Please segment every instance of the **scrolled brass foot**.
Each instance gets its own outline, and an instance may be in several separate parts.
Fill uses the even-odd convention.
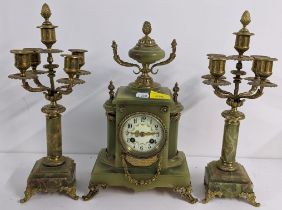
[[[28,201],[32,196],[35,192],[36,190],[33,189],[29,187],[27,187],[24,193],[24,198],[20,199],[20,203],[24,203]]]
[[[245,199],[248,203],[256,207],[259,207],[260,205],[261,204],[256,202],[256,197],[254,193],[253,192],[249,193],[245,192],[241,192],[239,195],[239,198]]]
[[[100,189],[106,189],[107,187],[107,185],[105,184],[100,184],[96,185],[88,188],[90,189],[87,195],[82,196],[82,199],[85,201],[87,201],[91,199],[98,193]]]
[[[205,199],[202,200],[202,203],[206,204],[207,203],[216,197],[222,197],[223,195],[223,193],[219,191],[213,191],[209,190],[206,192],[206,195]]]
[[[58,191],[61,193],[63,193],[69,197],[75,200],[78,200],[79,198],[79,197],[76,193],[76,187],[74,186],[70,187],[63,187]]]
[[[184,187],[176,187],[172,190],[175,192],[179,194],[180,194],[181,198],[182,198],[188,202],[192,204],[196,203],[197,201],[198,203],[198,199],[194,198],[192,195],[192,190],[191,186],[188,186]]]

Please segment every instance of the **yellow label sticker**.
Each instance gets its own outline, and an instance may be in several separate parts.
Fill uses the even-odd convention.
[[[170,99],[170,95],[165,94],[153,91],[150,91],[150,98],[153,99],[162,99],[169,100]]]

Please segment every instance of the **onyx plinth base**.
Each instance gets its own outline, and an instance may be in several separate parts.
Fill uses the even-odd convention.
[[[48,166],[44,165],[44,158],[39,159],[35,164],[28,178],[26,190],[24,194],[24,198],[20,200],[21,203],[25,203],[36,193],[56,193],[54,192],[62,193],[66,195],[75,200],[79,198],[76,194],[75,177],[75,170],[76,166],[73,160],[68,157],[64,157],[65,162],[61,165],[57,166]]]
[[[257,207],[261,205],[255,201],[256,197],[253,191],[253,184],[246,171],[244,167],[240,163],[235,163],[234,166],[237,169],[233,171],[225,171],[221,170],[218,166],[221,160],[217,161],[212,161],[206,166],[204,182],[206,190],[206,197],[203,201],[204,204],[208,202],[216,197],[227,198],[237,198],[244,199],[253,206]]]

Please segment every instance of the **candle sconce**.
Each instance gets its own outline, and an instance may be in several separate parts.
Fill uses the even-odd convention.
[[[51,13],[49,6],[44,4],[41,11],[41,16],[46,20],[38,27],[41,31],[41,41],[46,47],[46,49],[36,48],[25,48],[21,50],[11,50],[15,57],[15,66],[21,72],[9,75],[9,78],[14,79],[21,80],[23,88],[30,92],[42,92],[50,103],[42,108],[41,111],[46,114],[47,148],[47,156],[42,158],[36,162],[31,172],[27,181],[27,186],[24,198],[19,201],[22,203],[28,201],[32,195],[38,192],[58,192],[63,193],[74,199],[79,199],[76,194],[75,179],[75,162],[70,158],[62,155],[61,113],[65,112],[65,107],[57,103],[63,96],[72,93],[74,86],[85,82],[79,77],[91,73],[80,68],[85,64],[85,54],[86,50],[78,49],[70,49],[71,54],[61,54],[64,58],[64,70],[68,77],[59,79],[56,82],[63,84],[57,88],[55,85],[55,70],[60,66],[53,63],[53,54],[60,53],[63,51],[51,48],[56,42],[55,27],[49,20]],[[44,70],[37,69],[41,62],[41,54],[47,54],[47,64],[43,65]],[[49,78],[50,86],[44,85],[39,80],[39,75],[47,75]],[[33,81],[36,87],[32,87],[28,81]]]
[[[238,53],[238,55],[227,56],[220,54],[208,54],[210,74],[202,76],[204,84],[213,86],[214,92],[218,97],[226,99],[226,103],[231,107],[231,110],[222,111],[222,115],[225,119],[225,123],[221,156],[220,160],[210,162],[207,166],[205,172],[205,176],[206,198],[202,201],[205,203],[216,197],[240,198],[244,199],[254,206],[259,206],[260,204],[256,202],[256,198],[253,189],[253,185],[244,167],[235,160],[237,147],[240,121],[244,119],[245,115],[236,109],[242,106],[245,99],[255,99],[261,96],[265,87],[274,87],[278,86],[267,79],[272,73],[273,62],[277,60],[277,59],[266,56],[257,55],[247,56],[243,54],[249,49],[250,37],[255,34],[249,32],[249,31],[246,27],[251,21],[249,12],[245,11],[242,16],[241,21],[243,27],[239,32],[235,33],[236,37],[235,45],[234,47]],[[225,72],[225,65],[227,60],[233,60],[237,62],[236,66],[236,70],[232,70],[231,75],[233,73],[234,93],[223,90],[220,86],[230,85],[231,83],[224,78]],[[243,66],[243,61],[252,61],[252,70],[254,74],[254,77],[241,78],[246,75],[246,72],[242,70]],[[239,88],[243,78],[248,81],[251,88],[246,92],[239,93]]]

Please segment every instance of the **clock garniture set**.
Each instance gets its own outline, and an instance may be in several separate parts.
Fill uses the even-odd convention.
[[[142,30],[144,35],[133,48],[129,50],[129,56],[140,64],[123,61],[118,54],[116,41],[112,41],[113,57],[120,66],[137,68],[132,72],[138,75],[137,79],[126,86],[119,87],[116,92],[113,82],[109,82],[109,98],[104,104],[107,120],[107,147],[99,152],[91,174],[88,193],[81,198],[86,201],[94,197],[101,188],[112,187],[124,187],[137,191],[143,191],[158,188],[170,189],[179,194],[181,198],[192,204],[198,201],[192,194],[191,179],[185,154],[177,149],[178,128],[181,112],[184,108],[178,100],[179,88],[177,82],[172,90],[153,81],[150,74],[158,74],[156,68],[168,64],[176,58],[176,39],[171,42],[172,51],[166,60],[159,61],[165,57],[165,53],[149,35],[151,31],[151,24],[145,21]],[[219,54],[208,54],[210,74],[203,76],[203,83],[212,86],[217,97],[224,98],[231,109],[221,113],[225,120],[222,150],[220,159],[209,163],[206,167],[204,181],[206,189],[206,197],[202,203],[206,203],[215,197],[242,198],[254,206],[259,206],[253,191],[253,184],[243,166],[236,161],[236,154],[240,121],[246,116],[238,110],[246,99],[254,99],[261,96],[265,87],[273,87],[278,86],[267,79],[272,73],[273,62],[277,59],[266,56],[257,55],[247,56],[243,54],[249,49],[250,38],[253,34],[246,27],[251,22],[249,12],[245,11],[241,17],[242,29],[235,33],[236,37],[235,45],[238,55],[227,56]],[[15,57],[15,66],[21,72],[9,75],[11,79],[21,80],[22,87],[30,92],[42,92],[50,104],[44,106],[41,111],[46,114],[47,148],[47,155],[36,162],[27,180],[27,185],[24,198],[19,201],[23,203],[30,199],[32,195],[38,192],[56,192],[63,193],[74,199],[80,198],[76,195],[75,172],[76,166],[74,161],[70,158],[62,155],[61,113],[65,112],[65,107],[57,103],[63,96],[72,93],[74,85],[85,83],[80,77],[91,73],[80,68],[85,64],[85,49],[70,49],[70,54],[61,54],[64,58],[64,70],[69,77],[56,80],[63,85],[56,87],[55,83],[56,69],[60,66],[53,63],[53,54],[63,51],[51,48],[56,42],[55,27],[49,20],[51,13],[49,5],[43,4],[41,14],[45,20],[40,27],[41,33],[41,41],[47,49],[35,48],[26,48],[18,50],[11,50]],[[222,89],[221,86],[230,85],[225,76],[225,64],[228,59],[237,61],[236,70],[230,71],[233,75],[234,91],[230,92]],[[243,61],[252,61],[252,70],[255,76],[243,78],[246,73],[243,69]],[[239,93],[240,84],[244,78],[251,87],[248,91]],[[43,65],[44,71],[37,68],[41,63],[41,57],[43,53],[47,54],[47,64]],[[38,78],[47,74],[50,85],[44,85]],[[35,87],[30,86],[30,81],[34,83]]]
[[[179,89],[177,83],[173,89],[173,95],[169,88],[163,87],[159,84],[153,81],[149,74],[157,74],[156,67],[168,64],[173,61],[176,56],[176,42],[174,39],[171,44],[172,51],[166,60],[156,63],[156,62],[165,57],[165,53],[149,35],[151,32],[151,24],[146,21],[143,26],[143,32],[145,36],[139,40],[135,47],[129,50],[129,56],[141,64],[141,65],[131,63],[123,61],[119,56],[117,50],[117,45],[114,40],[112,44],[114,59],[118,64],[127,67],[133,67],[137,68],[136,74],[140,74],[135,81],[126,86],[119,87],[114,95],[114,87],[112,82],[109,83],[110,96],[104,105],[107,117],[107,148],[100,151],[92,172],[89,186],[90,192],[82,198],[87,201],[94,196],[98,191],[100,187],[104,188],[107,186],[120,186],[129,188],[138,191],[164,187],[171,188],[178,193],[190,203],[194,203],[198,200],[192,197],[191,190],[191,181],[185,154],[177,149],[177,144],[178,124],[183,107],[177,99]]]

